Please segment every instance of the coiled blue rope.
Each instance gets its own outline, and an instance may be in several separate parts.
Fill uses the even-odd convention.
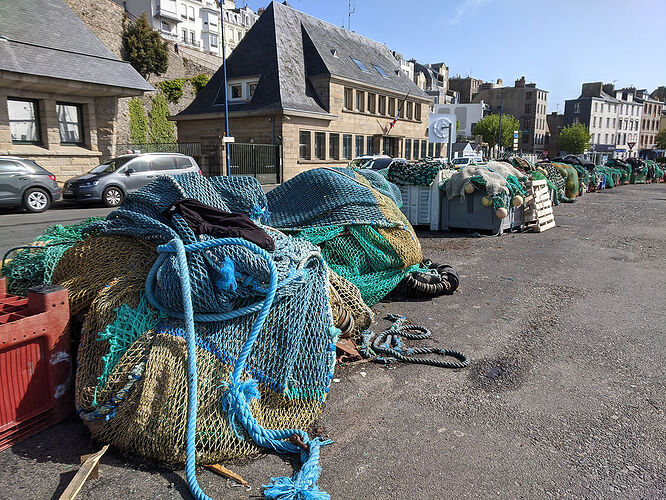
[[[282,500],[295,499],[305,495],[310,499],[328,499],[329,495],[318,490],[316,483],[321,469],[318,465],[319,447],[331,443],[317,438],[311,440],[306,432],[297,429],[279,430],[264,429],[255,419],[250,409],[251,400],[260,398],[256,380],[252,379],[241,382],[241,377],[254,344],[270,311],[278,286],[278,271],[270,254],[253,243],[240,238],[223,238],[184,245],[181,239],[175,239],[157,248],[159,255],[147,278],[146,285],[146,296],[151,304],[168,315],[184,319],[186,327],[188,374],[188,402],[186,444],[186,478],[191,493],[198,500],[211,500],[200,488],[196,476],[196,423],[198,402],[195,317],[199,321],[222,321],[259,311],[244,345],[236,360],[229,382],[222,385],[227,387],[222,403],[232,428],[240,438],[241,426],[258,445],[284,453],[301,452],[303,465],[300,471],[290,478],[272,478],[273,484],[264,485],[266,498],[278,498]],[[242,246],[256,253],[267,262],[270,273],[270,280],[265,299],[247,307],[225,313],[199,314],[195,316],[192,306],[191,287],[186,253],[205,250],[223,245],[235,245]],[[153,287],[156,281],[157,272],[168,256],[176,253],[181,274],[181,288],[184,314],[166,309],[155,299]]]

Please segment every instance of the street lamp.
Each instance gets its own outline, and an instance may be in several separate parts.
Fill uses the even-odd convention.
[[[222,64],[223,68],[224,101],[225,109],[225,141],[226,175],[229,175],[230,169],[230,150],[229,143],[226,139],[230,137],[228,111],[228,88],[227,81],[226,58],[226,42],[224,22],[224,11],[223,6],[224,0],[217,0],[220,7],[221,21],[222,50],[223,60]]]

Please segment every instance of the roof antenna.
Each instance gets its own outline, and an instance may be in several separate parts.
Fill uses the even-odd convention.
[[[352,7],[352,0],[348,0],[348,30],[351,31],[351,15],[355,13],[356,5],[356,0],[354,0],[353,5],[353,10]]]

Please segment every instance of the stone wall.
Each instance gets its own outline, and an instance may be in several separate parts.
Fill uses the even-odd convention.
[[[122,23],[124,10],[121,5],[111,0],[66,0],[69,7],[87,26],[104,45],[118,58],[123,60],[122,49]]]

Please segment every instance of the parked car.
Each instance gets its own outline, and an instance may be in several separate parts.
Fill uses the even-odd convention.
[[[406,164],[410,163],[405,159],[401,158],[382,157],[371,160],[363,165],[361,168],[365,169],[378,170],[382,170],[389,167],[390,165],[401,164]]]
[[[475,158],[467,157],[460,157],[458,158],[454,158],[452,161],[452,165],[456,168],[461,168],[467,165],[470,165],[479,163]]]
[[[27,211],[36,213],[46,211],[53,202],[59,200],[62,192],[57,184],[55,175],[45,169],[34,161],[14,156],[0,156],[0,206],[7,207],[22,207]]]
[[[349,168],[366,168],[362,166],[371,161],[382,158],[386,159],[390,159],[390,157],[386,155],[363,155],[353,159],[349,164]]]
[[[201,172],[199,166],[192,157],[176,153],[144,153],[123,155],[112,159],[94,168],[86,174],[70,179],[65,183],[62,194],[64,200],[84,202],[101,202],[108,207],[115,207],[121,204],[126,195],[135,191],[148,184],[159,175],[175,175],[190,172]]]

